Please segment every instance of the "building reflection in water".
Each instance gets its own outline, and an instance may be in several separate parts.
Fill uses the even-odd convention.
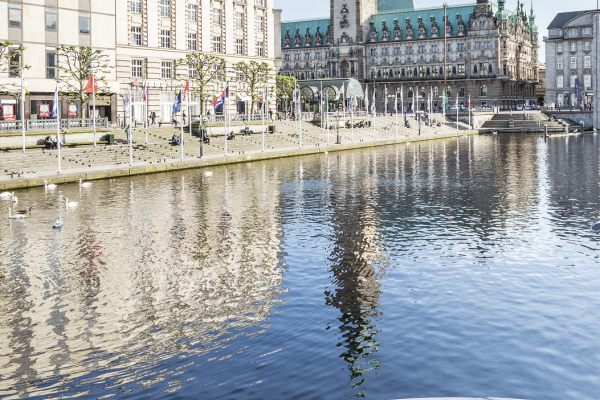
[[[378,331],[375,324],[377,318],[381,315],[379,299],[381,292],[380,280],[385,274],[388,262],[378,225],[378,217],[375,209],[378,201],[377,160],[375,156],[369,157],[367,168],[363,171],[357,171],[352,167],[353,161],[346,159],[350,156],[338,156],[338,169],[331,183],[333,187],[330,191],[332,213],[332,250],[329,261],[332,278],[331,286],[325,290],[325,304],[338,308],[341,312],[339,329],[341,334],[341,341],[338,345],[345,349],[340,356],[347,362],[350,373],[349,385],[352,389],[351,396],[364,397],[369,386],[365,384],[369,371],[380,369],[380,359],[371,356],[379,350],[379,342],[376,338]]]
[[[79,208],[61,212],[66,225],[61,232],[47,230],[57,215],[38,215],[22,224],[14,224],[0,236],[0,324],[0,397],[54,395],[68,387],[75,392],[80,385],[82,394],[96,385],[105,389],[126,387],[131,381],[147,387],[175,376],[196,364],[209,362],[208,355],[219,349],[219,360],[240,352],[241,348],[227,348],[236,337],[251,338],[267,330],[271,313],[285,301],[280,295],[283,277],[281,265],[282,232],[280,221],[278,189],[280,185],[277,169],[237,167],[217,169],[210,179],[197,171],[181,174],[168,174],[94,183],[91,190],[81,190],[75,185],[60,186],[62,193],[37,190],[22,195],[34,209],[45,209],[56,204],[61,196],[80,203]],[[166,359],[184,359],[191,358],[188,362],[167,364]],[[173,392],[182,386],[174,379],[168,390]]]

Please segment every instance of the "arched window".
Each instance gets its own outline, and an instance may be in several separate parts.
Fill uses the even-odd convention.
[[[450,86],[448,86],[446,90],[446,93],[448,97],[451,97],[452,95],[452,90]]]
[[[419,95],[422,99],[425,99],[426,95],[425,92],[425,88],[423,87],[421,87]]]
[[[490,63],[488,67],[488,73],[491,74],[492,74],[493,68],[492,69],[492,64]]]
[[[418,71],[416,67],[415,67],[413,72],[413,76],[417,77],[418,75]]]
[[[473,68],[474,74],[477,74],[477,65],[474,65],[474,70]]]
[[[403,67],[401,71],[401,76],[404,77],[406,76],[405,71],[405,70]]]
[[[389,73],[389,77],[392,78],[394,77],[394,74],[392,68],[389,68],[388,73]]]
[[[485,97],[487,96],[487,86],[485,85],[481,85],[480,90],[480,96]]]
[[[441,65],[439,68],[439,75],[442,76],[443,76],[444,72],[443,73],[443,68]]]
[[[438,97],[439,95],[438,87],[436,86],[434,87],[433,88],[433,95],[434,97]]]
[[[408,89],[408,98],[413,98],[413,89],[414,88],[410,87]]]
[[[455,75],[457,74],[456,66],[453,66],[452,69],[452,74]]]
[[[301,73],[301,80],[305,80],[305,76],[304,73]]]
[[[378,70],[377,75],[378,78],[381,78],[382,77],[381,70]]]
[[[484,20],[483,24],[482,29],[486,29],[486,23]]]

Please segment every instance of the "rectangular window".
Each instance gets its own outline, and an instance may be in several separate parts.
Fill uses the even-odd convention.
[[[54,49],[46,49],[46,79],[55,79],[57,76],[57,70],[56,68],[57,64],[56,59],[57,61],[57,57]]]
[[[197,19],[197,6],[193,4],[188,4],[188,21],[196,21]]]
[[[371,49],[371,56],[376,56],[377,54],[377,50],[375,49]]]
[[[407,46],[407,54],[411,54],[413,53],[413,49],[412,46]]]
[[[160,39],[162,48],[171,48],[171,32],[168,30],[161,30]]]
[[[260,6],[264,6],[264,0],[256,0],[255,3],[255,5]]]
[[[591,88],[591,75],[584,75],[584,89]]]
[[[316,52],[315,55],[315,59],[322,59],[322,53],[318,52]]]
[[[212,49],[214,53],[221,53],[221,37],[219,36],[213,36],[212,45]]]
[[[235,24],[236,28],[243,28],[244,26],[243,22],[244,20],[243,15],[244,17],[244,14],[240,12],[236,12],[235,17]]]
[[[563,88],[564,84],[563,81],[563,77],[564,76],[561,75],[557,76],[557,88]]]
[[[419,48],[419,53],[425,53],[425,47],[424,45],[420,45]]]
[[[571,75],[570,78],[570,87],[574,88],[575,86],[575,82],[577,78],[577,75]]]
[[[90,34],[90,15],[88,14],[79,14],[79,29],[81,34]]]
[[[458,75],[464,76],[465,74],[465,64],[459,64],[458,67]]]
[[[591,56],[584,56],[584,68],[591,68]]]
[[[160,9],[161,17],[169,18],[170,16],[170,0],[161,0],[160,5]]]
[[[570,68],[572,69],[576,69],[577,67],[577,57],[575,56],[571,56],[570,59]]]
[[[258,57],[264,57],[264,50],[263,43],[262,41],[258,41],[256,46],[257,50],[256,52]],[[307,53],[307,54],[309,57],[310,59],[310,54]]]
[[[9,26],[12,27],[21,27],[22,15],[21,7],[22,6],[18,5],[8,4],[9,10]]]
[[[188,76],[191,78],[196,78],[197,76],[197,70],[194,68],[190,66],[189,67]]]
[[[383,48],[382,51],[382,55],[389,55],[389,48]]]
[[[197,49],[197,35],[195,34],[189,33],[188,36],[188,50],[192,51],[196,51]]]
[[[259,31],[263,31],[264,27],[263,17],[261,16],[257,16],[256,19],[256,30]]]
[[[452,49],[451,44],[447,44],[447,51],[452,51]]]
[[[143,62],[142,60],[131,60],[131,77],[134,78],[142,78],[142,74]]]
[[[53,31],[57,31],[57,10],[52,10],[46,9],[45,17],[46,21],[46,30]]]
[[[221,10],[217,8],[212,9],[212,13],[213,25],[221,25]]]
[[[131,45],[136,46],[141,46],[142,44],[142,28],[133,26],[132,28],[131,26]]]
[[[590,44],[591,43],[587,41],[585,42],[584,43],[584,50],[586,51],[590,51],[591,47]]]
[[[563,51],[563,45],[562,43],[558,43],[557,46],[557,51],[558,53],[562,53]]]
[[[585,29],[584,27],[584,35],[591,35],[591,29],[590,27],[586,27]]]
[[[563,58],[561,57],[557,57],[557,69],[558,69],[562,70],[563,68]]]
[[[571,30],[570,28],[570,33],[568,34],[572,37],[578,36],[577,35],[577,30],[576,28],[572,28]]]
[[[130,5],[131,3],[131,12],[133,13],[140,14],[141,12],[141,0],[131,0]]]
[[[164,79],[171,79],[172,75],[172,63],[170,62],[161,62],[161,78]]]
[[[576,44],[575,42],[571,42],[570,45],[570,51],[574,52],[575,50],[576,52]]]
[[[242,55],[244,54],[243,43],[243,39],[236,39],[236,54],[238,55]],[[289,60],[289,55],[286,55],[287,58],[285,59]]]

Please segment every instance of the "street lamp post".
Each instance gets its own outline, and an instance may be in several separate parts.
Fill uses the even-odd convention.
[[[336,144],[341,144],[341,137],[339,131],[339,121],[342,116],[342,112],[341,114],[339,110],[336,110],[333,115],[336,120],[337,135],[337,139]]]

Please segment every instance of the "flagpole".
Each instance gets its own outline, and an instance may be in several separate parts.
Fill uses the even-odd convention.
[[[58,173],[62,172],[61,171],[61,150],[60,129],[60,110],[58,100],[58,96],[56,96],[56,104],[57,132],[57,139],[58,161]],[[58,93],[58,86],[56,89],[56,93]]]
[[[351,123],[351,141],[354,142],[354,132],[353,113],[353,103],[355,98],[353,94],[351,97],[350,104]]]
[[[320,84],[319,101],[321,117],[320,126],[321,124],[321,132],[323,129],[323,111],[324,113],[323,104],[323,99],[322,86],[322,82],[321,80]]]
[[[147,114],[148,108],[148,102],[147,81],[147,76],[145,72],[144,75],[144,89],[145,105],[144,116],[145,136],[145,142],[147,145],[148,141],[148,112]]]
[[[372,99],[373,97],[372,105],[373,115],[372,120],[373,118],[373,139],[374,141],[376,136],[375,123],[376,105],[376,92],[375,85],[373,85],[373,94]]]
[[[298,103],[297,106],[298,110],[299,120],[299,132],[300,130],[299,139],[299,146],[302,147],[302,126],[301,111],[302,113],[301,106],[301,101],[300,103],[301,96],[299,91],[298,94],[297,99]]]
[[[187,92],[188,100],[188,125],[190,141],[192,140],[192,134],[191,117],[192,117],[190,105],[191,101],[191,87],[189,84],[189,80],[188,78],[187,88],[188,88]]]
[[[398,137],[398,128],[399,130],[398,124],[397,99],[397,87],[395,93],[394,99],[395,97],[395,116],[396,134],[396,140]]]
[[[457,111],[456,120],[456,125],[457,133],[459,130],[459,118],[458,101],[458,92],[457,90],[456,101],[456,107]]]
[[[93,105],[93,129],[94,143],[94,147],[96,147],[96,117],[95,98],[95,77],[92,69],[92,85]]]
[[[181,161],[185,160],[184,159],[184,142],[183,138],[184,132],[183,111],[183,104],[182,106],[183,94],[181,90],[179,96],[180,97],[179,108],[180,106],[180,111],[182,119],[181,124],[180,142],[181,150]]]
[[[267,86],[265,83],[265,97],[263,97],[262,108],[261,106],[262,112],[262,119],[261,117],[262,123],[262,152],[264,152],[265,132],[264,124],[265,112],[265,106],[266,96]]]
[[[443,100],[442,104],[443,118],[443,132],[445,135],[446,118],[445,120],[446,102],[446,95],[447,97],[446,87],[444,87]]]
[[[384,125],[386,128],[387,130],[387,85],[384,85]]]
[[[21,61],[20,65],[21,69],[21,105],[20,103],[21,113],[22,135],[22,150],[23,154],[26,150],[25,141],[25,118],[24,120],[25,109],[24,105],[25,97],[24,81],[23,72],[23,64],[22,60],[23,56],[21,54]]]
[[[469,93],[468,108],[468,121],[469,129],[473,129],[471,127],[471,119],[470,102],[470,95]]]
[[[129,140],[129,150],[130,166],[132,166],[132,144],[133,138],[132,129],[132,125],[131,104],[131,91],[129,87],[128,92],[128,110]]]
[[[224,146],[225,152],[225,158],[227,155],[227,142],[229,131],[228,133],[227,118],[227,117],[228,97],[225,98],[223,105],[226,107],[223,113],[224,117],[225,137],[225,148]],[[227,95],[227,89],[225,89],[224,94],[226,97]],[[226,84],[226,88],[227,88],[227,82]],[[215,112],[216,114],[216,109]]]
[[[327,96],[326,106],[327,104],[326,119],[326,127],[327,141],[327,145],[331,144],[330,143],[329,132],[328,113],[328,98]]]

